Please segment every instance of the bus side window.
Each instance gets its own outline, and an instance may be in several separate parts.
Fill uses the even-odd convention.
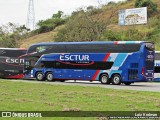
[[[60,63],[58,62],[56,62],[56,66],[60,66]]]
[[[55,68],[59,68],[60,67],[60,63],[58,62],[55,63]]]
[[[45,66],[45,64],[41,62],[40,65],[43,69]]]
[[[59,69],[63,69],[67,68],[67,64],[62,63],[58,62],[55,62],[55,68]]]

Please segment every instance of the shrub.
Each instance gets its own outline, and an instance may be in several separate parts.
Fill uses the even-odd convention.
[[[106,31],[104,34],[104,38],[110,41],[117,41],[121,40],[121,35],[117,32],[110,30]]]
[[[65,23],[65,19],[62,18],[63,11],[62,13],[62,11],[58,11],[58,13],[57,14],[53,14],[52,18],[46,20],[42,20],[37,23],[38,27],[39,25],[38,33],[41,33],[48,32],[56,28],[56,27]]]

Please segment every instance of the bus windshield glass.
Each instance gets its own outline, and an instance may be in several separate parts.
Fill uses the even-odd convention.
[[[146,43],[145,45],[146,49],[150,51],[154,51],[154,45],[151,43]]]

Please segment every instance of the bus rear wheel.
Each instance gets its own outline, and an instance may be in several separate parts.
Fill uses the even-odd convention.
[[[120,85],[121,84],[121,80],[122,80],[120,75],[119,74],[115,74],[111,77],[111,81],[113,85]]]
[[[54,78],[52,73],[50,72],[46,74],[46,79],[49,81],[53,81],[53,77]]]
[[[101,78],[99,79],[102,84],[110,84],[109,76],[107,74],[103,74],[99,77]]]
[[[39,81],[44,81],[44,78],[42,72],[37,72],[36,75],[36,79]]]

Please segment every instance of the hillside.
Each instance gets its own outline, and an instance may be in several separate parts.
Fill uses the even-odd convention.
[[[112,2],[107,5],[101,5],[101,7],[97,9],[92,9],[91,13],[92,13],[91,17],[89,19],[93,20],[96,24],[96,22],[101,22],[100,24],[101,26],[105,25],[105,30],[94,38],[96,40],[143,40],[152,41],[156,43],[156,50],[160,50],[159,44],[160,40],[160,20],[159,22],[160,14],[160,0],[152,0],[153,2],[157,4],[157,12],[155,12],[148,17],[148,24],[141,25],[123,26],[118,26],[118,11],[122,9],[134,8],[135,2],[137,0],[128,0],[125,2],[120,2],[116,3],[116,4]],[[79,32],[79,28],[84,28],[83,25],[86,27],[90,22],[89,20],[89,22],[83,19],[80,19],[84,16],[77,17],[80,15],[81,11],[75,11],[76,14],[71,15],[69,20],[65,23],[65,27],[59,27],[50,32],[39,34],[23,40],[20,47],[27,47],[32,44],[35,43],[41,42],[60,41],[67,41],[66,37],[67,39],[68,37],[68,41],[79,41],[83,39],[83,41],[87,41],[87,40],[91,41],[85,36],[90,35],[93,39],[94,34],[89,35],[92,32],[80,31]],[[56,36],[59,39],[55,39]],[[87,12],[90,13],[89,9]],[[81,33],[82,35],[78,34]]]
[[[20,43],[20,48],[27,48],[32,44],[38,43],[41,42],[53,42],[54,41],[54,37],[56,36],[59,29],[63,28],[63,25],[62,25],[58,27],[52,31],[44,33],[43,33],[36,35],[33,36],[25,39],[21,41],[23,42]]]
[[[52,31],[50,32],[44,33],[33,36],[23,40],[20,46],[22,48],[26,48],[30,46],[32,44],[42,42],[51,42],[56,34],[58,33],[56,32]]]

